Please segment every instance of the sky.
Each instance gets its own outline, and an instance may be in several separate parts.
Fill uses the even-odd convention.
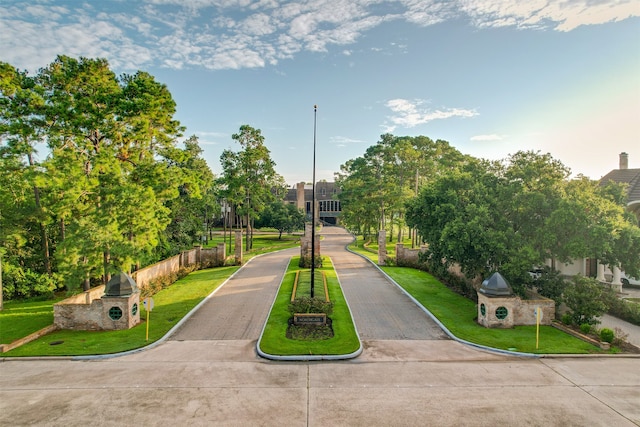
[[[361,155],[385,133],[401,136],[425,136],[446,141],[463,153],[497,161],[524,149],[549,153],[569,167],[574,175],[582,174],[596,180],[617,167],[621,151],[629,154],[629,168],[640,168],[640,0],[448,0],[318,0],[296,1],[266,0],[28,0],[0,0],[0,60],[34,74],[60,56],[106,58],[116,74],[146,71],[168,87],[177,105],[176,117],[186,129],[184,136],[197,135],[213,173],[221,174],[220,155],[224,149],[240,149],[231,137],[244,123],[261,130],[277,170],[289,184],[312,181],[314,136],[316,145],[316,179],[332,181],[342,164]]]

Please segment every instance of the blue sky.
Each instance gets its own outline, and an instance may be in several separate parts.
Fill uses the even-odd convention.
[[[219,157],[224,148],[238,149],[231,137],[243,123],[261,129],[277,169],[289,184],[312,179],[313,105],[317,103],[317,179],[331,179],[345,161],[360,156],[385,133],[445,139],[465,154],[499,160],[521,149],[548,152],[578,173],[597,179],[618,166],[618,153],[629,152],[629,167],[640,168],[640,1],[563,0],[559,1],[456,0],[450,1],[412,0],[312,0],[295,2],[272,0],[182,0],[22,1],[0,0],[0,60],[33,72],[54,60],[57,54],[107,58],[116,73],[146,70],[168,86],[177,104],[177,118],[187,128],[184,136],[197,135],[213,173],[220,173]]]

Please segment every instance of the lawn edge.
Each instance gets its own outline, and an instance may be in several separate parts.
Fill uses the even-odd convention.
[[[336,360],[348,360],[358,357],[363,351],[363,344],[357,329],[357,326],[353,320],[353,315],[348,301],[343,291],[343,296],[349,312],[356,335],[358,337],[359,347],[356,351],[348,354],[336,355],[275,355],[262,351],[260,346],[263,336],[265,330],[282,285],[287,270],[292,256],[286,266],[276,293],[269,310],[269,314],[266,319],[256,345],[256,350],[259,356],[269,360],[278,361],[313,361]],[[328,257],[336,275],[341,291],[342,291],[342,285],[338,274],[333,263],[332,257]]]
[[[472,342],[462,339],[453,334],[443,323],[416,299],[401,286],[383,270],[371,259],[362,254],[355,251],[347,246],[348,251],[357,255],[368,261],[376,267],[382,274],[402,291],[406,295],[435,322],[450,338],[462,344],[473,347],[479,350],[491,353],[524,358],[529,358],[540,359],[544,358],[548,359],[557,358],[636,358],[640,359],[640,354],[630,354],[626,353],[620,354],[613,354],[609,353],[603,354],[585,354],[545,353],[539,354],[513,351],[495,348]]]

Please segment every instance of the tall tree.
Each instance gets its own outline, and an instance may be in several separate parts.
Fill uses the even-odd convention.
[[[50,275],[52,271],[50,257],[49,238],[46,225],[47,221],[45,210],[42,203],[41,189],[35,182],[37,176],[41,175],[41,171],[34,157],[37,151],[36,146],[42,142],[44,133],[44,123],[42,114],[44,104],[42,87],[37,84],[36,80],[24,72],[19,71],[9,64],[0,62],[0,136],[5,140],[6,144],[4,151],[26,159],[26,167],[23,172],[23,178],[31,184],[33,195],[34,205],[33,220],[38,224],[42,254],[42,260],[44,271]]]
[[[252,246],[252,230],[251,223],[270,201],[277,197],[284,194],[282,190],[285,186],[283,177],[275,172],[275,163],[270,156],[270,152],[264,144],[264,139],[260,129],[256,129],[248,125],[242,125],[237,133],[232,135],[232,139],[240,144],[241,150],[235,152],[231,150],[224,150],[220,158],[223,171],[222,181],[225,188],[226,198],[238,207],[238,212],[246,216],[247,233],[246,250],[250,250]]]

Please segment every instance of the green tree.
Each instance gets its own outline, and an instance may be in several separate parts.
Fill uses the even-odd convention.
[[[184,141],[184,152],[181,160],[175,164],[185,173],[185,181],[179,188],[179,196],[166,204],[171,209],[171,221],[164,233],[162,256],[168,256],[189,248],[195,243],[200,241],[202,236],[212,227],[214,213],[219,212],[219,207],[217,201],[217,189],[214,176],[206,162],[201,156],[203,151],[196,136],[192,136]]]
[[[37,152],[37,145],[41,143],[43,139],[45,124],[42,117],[43,101],[43,88],[37,84],[36,80],[24,72],[19,71],[9,64],[0,62],[0,135],[6,144],[2,149],[5,155],[12,155],[26,159],[26,165],[18,171],[14,168],[31,187],[33,194],[33,208],[29,217],[29,222],[33,221],[40,230],[40,236],[41,256],[43,271],[50,275],[52,271],[50,255],[49,238],[47,228],[48,216],[42,204],[41,188],[35,184],[35,180],[42,172],[34,157]]]
[[[341,221],[349,228],[368,235],[372,230],[376,232],[382,229],[389,230],[389,239],[393,239],[394,229],[398,229],[397,238],[401,242],[406,224],[406,206],[408,201],[417,195],[419,188],[446,170],[465,161],[465,157],[445,141],[434,141],[425,136],[411,137],[397,137],[390,134],[383,134],[377,144],[368,148],[363,156],[349,161],[342,165],[340,172],[336,174],[336,182],[341,187],[340,199],[342,208]]]
[[[267,204],[280,195],[284,194],[284,179],[275,170],[275,163],[270,156],[270,152],[264,144],[264,139],[260,129],[255,129],[248,125],[242,125],[237,133],[232,135],[232,139],[241,145],[240,151],[224,150],[220,158],[223,171],[221,182],[224,188],[223,193],[226,199],[236,207],[238,213],[246,217],[247,234],[246,239],[246,251],[250,250],[252,246],[252,236],[253,230],[252,223],[257,215],[264,209]]]
[[[281,239],[282,233],[291,233],[294,231],[304,229],[305,221],[305,213],[294,205],[278,200],[274,200],[262,213],[256,223],[257,227],[272,227],[279,231],[279,239]]]

